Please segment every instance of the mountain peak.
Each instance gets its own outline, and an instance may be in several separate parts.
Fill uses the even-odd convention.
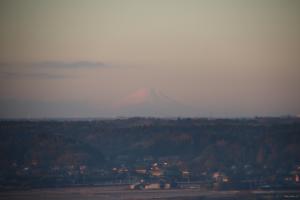
[[[178,116],[183,115],[181,114],[185,112],[189,109],[187,107],[168,96],[161,91],[151,88],[140,88],[120,99],[120,101],[116,102],[113,106],[116,115],[133,116]]]
[[[121,99],[121,100],[114,104],[115,109],[116,108],[119,108],[129,106],[142,104],[146,102],[151,98],[151,94],[152,94],[151,90],[147,88],[141,88],[127,95]]]

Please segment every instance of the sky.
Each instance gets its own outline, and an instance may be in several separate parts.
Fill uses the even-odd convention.
[[[300,1],[294,0],[243,0],[95,0],[0,0],[0,118],[108,117],[128,116],[183,117],[238,117],[300,115]]]

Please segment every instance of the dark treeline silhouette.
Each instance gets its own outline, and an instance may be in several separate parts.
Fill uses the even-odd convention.
[[[36,178],[41,183],[49,184],[53,182],[57,183],[65,181],[69,184],[82,181],[85,177],[87,183],[91,180],[95,182],[108,181],[127,178],[134,175],[132,171],[138,168],[150,169],[153,163],[168,162],[169,169],[175,168],[179,171],[188,171],[190,180],[206,180],[217,172],[224,174],[232,180],[265,180],[278,179],[283,180],[298,174],[297,166],[300,170],[300,118],[263,118],[241,119],[202,119],[184,118],[172,119],[138,118],[102,120],[5,120],[0,122],[0,182],[2,186],[11,185],[17,185],[21,183],[30,185],[35,182],[28,180]],[[122,173],[112,172],[112,169],[116,170],[125,169]]]

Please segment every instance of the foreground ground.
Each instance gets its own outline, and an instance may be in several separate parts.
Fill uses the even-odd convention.
[[[263,199],[300,199],[300,191],[211,191],[200,189],[184,189],[162,190],[130,190],[123,186],[112,186],[108,187],[88,187],[68,188],[46,189],[36,189],[24,191],[9,191],[0,193],[0,199],[11,200],[81,200],[133,200],[156,199],[162,200],[171,199],[180,200],[219,199],[223,200],[234,199]]]

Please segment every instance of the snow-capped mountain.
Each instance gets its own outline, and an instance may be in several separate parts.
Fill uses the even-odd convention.
[[[113,104],[114,111],[115,115],[120,116],[139,116],[160,117],[169,117],[186,116],[190,116],[193,109],[179,102],[165,94],[161,91],[153,89],[141,88],[127,95],[119,101]]]

